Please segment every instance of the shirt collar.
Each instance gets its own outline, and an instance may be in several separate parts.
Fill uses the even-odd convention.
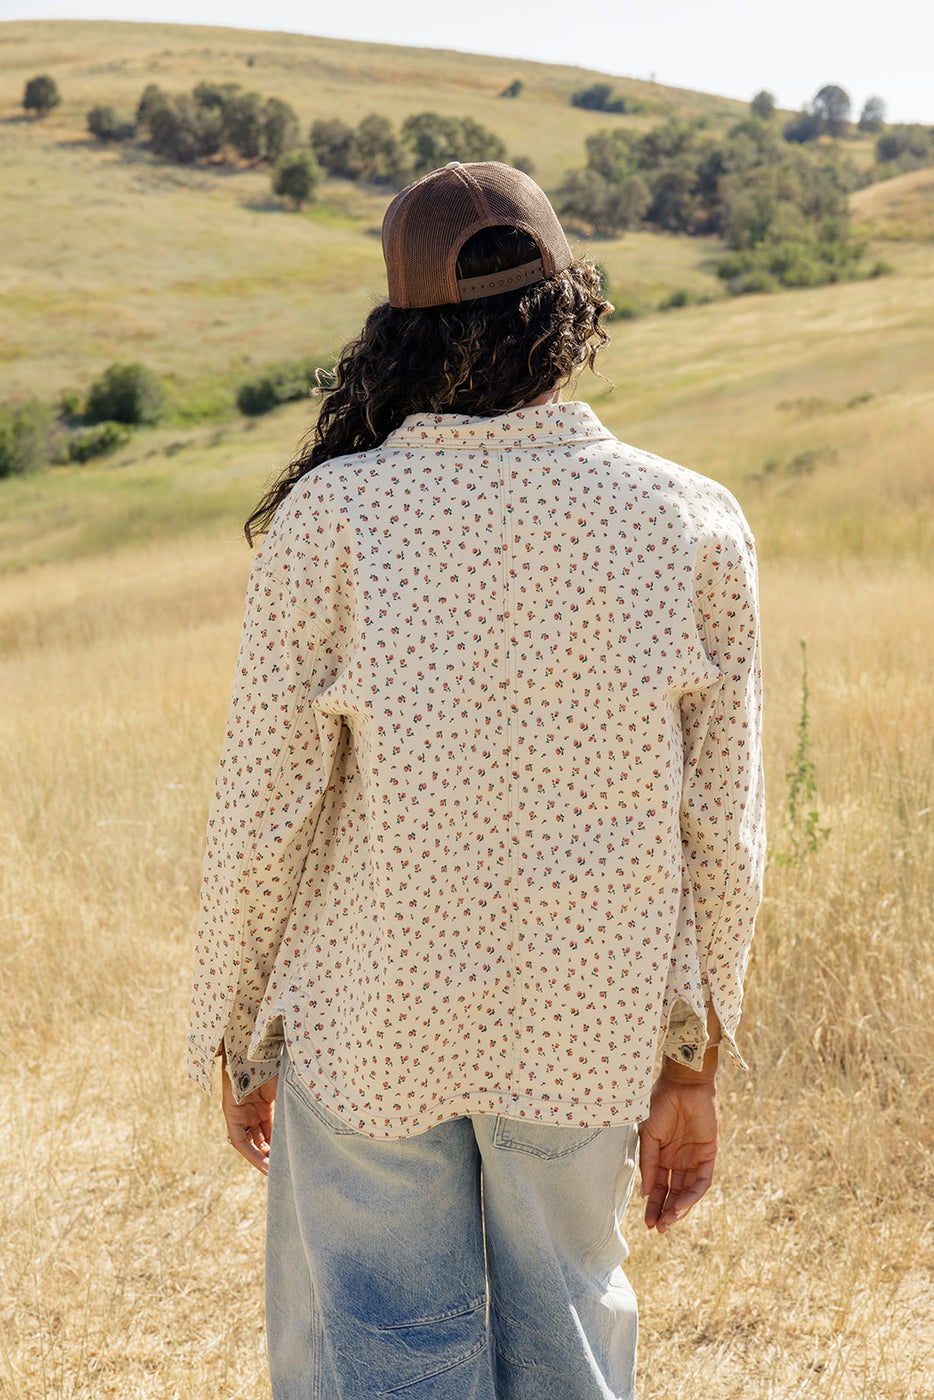
[[[517,409],[493,418],[474,417],[456,414],[415,414],[409,416],[385,438],[384,449],[453,448],[504,449],[562,444],[572,442],[612,439],[613,435],[602,425],[587,403],[579,402],[564,402]]]

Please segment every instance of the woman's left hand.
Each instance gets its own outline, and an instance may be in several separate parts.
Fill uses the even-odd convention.
[[[221,1070],[222,1084],[222,1106],[227,1128],[228,1140],[245,1159],[264,1175],[268,1175],[268,1165],[275,1100],[279,1076],[271,1078],[254,1089],[238,1104],[235,1099],[229,1076],[225,1064]]]

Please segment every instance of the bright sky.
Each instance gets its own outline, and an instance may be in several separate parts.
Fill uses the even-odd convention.
[[[850,93],[856,116],[868,95],[883,97],[889,120],[934,122],[934,4],[927,0],[778,0],[771,7],[751,0],[596,0],[582,6],[563,0],[385,0],[351,0],[343,5],[319,0],[115,0],[0,0],[0,20],[61,18],[145,20],[281,31],[483,53],[579,65],[611,74],[626,75],[748,100],[762,87],[774,92],[780,106],[798,109],[825,83],[837,83]]]

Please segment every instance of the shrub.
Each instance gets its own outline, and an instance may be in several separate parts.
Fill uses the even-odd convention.
[[[111,421],[133,425],[152,423],[158,421],[163,401],[163,394],[161,386],[153,373],[141,363],[115,364],[109,366],[92,385],[88,395],[85,411],[86,421],[95,424]]]
[[[74,424],[82,420],[82,404],[81,395],[75,390],[63,390],[59,398],[58,411],[59,418],[65,423]]]
[[[689,289],[683,287],[672,290],[660,304],[659,309],[666,310],[683,308],[693,304],[694,298]]]
[[[135,134],[136,129],[133,123],[121,123],[114,108],[109,106],[96,106],[87,113],[87,125],[90,133],[103,142],[117,142],[132,139]]]
[[[785,126],[783,132],[784,139],[789,143],[803,144],[817,140],[821,133],[822,128],[820,118],[809,111],[802,111]]]
[[[554,206],[559,218],[589,224],[595,232],[609,233],[615,231],[608,209],[608,204],[612,189],[611,183],[595,170],[587,168],[567,172],[564,180],[554,197]]]
[[[263,157],[272,165],[288,150],[296,146],[299,140],[299,125],[297,116],[293,108],[287,103],[276,97],[270,97],[266,101],[261,112]]]
[[[636,138],[632,132],[621,129],[602,129],[591,134],[585,139],[586,161],[587,168],[594,170],[609,181],[619,182],[637,166],[634,148]]]
[[[636,298],[624,295],[620,297],[616,297],[614,301],[614,310],[609,320],[635,320],[644,314],[646,308]]]
[[[505,159],[505,146],[498,136],[470,118],[461,119],[445,117],[433,112],[425,112],[407,117],[401,128],[401,140],[411,150],[415,175],[419,176],[452,161],[473,162]]]
[[[688,162],[672,162],[661,169],[652,182],[651,201],[646,213],[647,218],[662,228],[674,232],[696,232],[701,212],[699,198],[699,181],[697,175]]]
[[[917,124],[907,124],[890,127],[876,142],[876,163],[893,166],[893,173],[900,171],[904,172],[934,164],[934,130]]]
[[[774,114],[776,103],[774,95],[766,90],[760,90],[750,102],[750,110],[752,115],[764,120],[769,120]]]
[[[571,96],[571,105],[580,108],[611,113],[624,113],[635,109],[637,104],[629,105],[624,97],[614,97],[610,84],[599,82],[584,89],[575,91]]]
[[[217,111],[223,114],[228,103],[240,90],[240,84],[236,83],[217,84],[203,81],[197,84],[192,91],[192,96],[196,104],[203,109]]]
[[[778,290],[778,282],[765,269],[754,267],[729,284],[729,290],[733,295],[771,293]]]
[[[287,153],[280,157],[274,168],[272,186],[275,194],[292,202],[296,210],[300,210],[303,204],[312,199],[322,173],[311,150],[301,150]]]
[[[864,103],[858,123],[858,128],[861,132],[878,133],[884,128],[886,111],[884,100],[877,96],[870,96]]]
[[[95,457],[111,453],[127,442],[131,436],[130,429],[120,422],[102,421],[95,426],[73,436],[68,443],[68,457],[70,461],[82,464]]]
[[[264,129],[263,100],[257,92],[242,93],[237,93],[231,96],[223,108],[222,130],[223,136],[244,160],[257,160],[263,155]]]
[[[811,105],[811,111],[819,120],[821,129],[833,137],[843,136],[848,128],[851,109],[851,100],[847,91],[834,83],[822,87],[815,96]]]
[[[26,111],[34,111],[38,117],[43,117],[61,102],[61,98],[55,79],[48,75],[39,75],[26,82],[22,104]]]
[[[353,163],[358,178],[369,183],[381,183],[394,180],[400,176],[405,164],[402,149],[388,119],[376,114],[368,114],[358,125],[352,139]]]
[[[138,126],[147,127],[151,113],[158,107],[167,105],[170,101],[169,96],[155,84],[149,84],[144,90],[137,105],[136,114],[136,122]]]
[[[0,478],[34,471],[48,461],[53,452],[55,424],[51,411],[35,399],[16,405],[0,405]]]
[[[285,362],[271,366],[260,376],[241,385],[236,396],[237,407],[241,413],[250,416],[258,416],[268,412],[280,404],[304,399],[316,382],[318,363],[310,358],[301,361]]]
[[[311,148],[321,168],[331,176],[352,179],[356,177],[354,143],[354,132],[351,126],[339,118],[329,119],[317,119],[311,124],[310,141]]]
[[[865,250],[864,245],[851,241],[845,220],[829,220],[815,232],[813,228],[807,230],[807,236],[775,241],[771,236],[761,243],[721,259],[717,267],[717,274],[731,293],[774,291],[779,287],[809,287],[853,279],[860,275],[859,265]]]
[[[199,106],[190,95],[167,97],[163,94],[154,94],[146,107],[143,122],[149,133],[151,147],[155,153],[176,163],[189,164],[199,158],[216,154],[220,148],[223,137],[223,123],[221,113],[214,109]]]
[[[522,91],[524,85],[521,79],[516,79],[499,93],[500,98],[510,99],[518,97]]]
[[[505,161],[506,155],[505,145],[497,135],[470,117],[466,117],[459,120],[459,131],[456,138],[456,144],[460,154],[453,158],[467,162]]]

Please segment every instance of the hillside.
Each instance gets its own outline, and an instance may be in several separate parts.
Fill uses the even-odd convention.
[[[233,410],[234,386],[272,360],[335,350],[384,288],[377,231],[387,194],[335,179],[301,215],[270,200],[265,169],[170,167],[138,148],[100,148],[84,131],[88,106],[111,102],[127,117],[148,81],[180,92],[202,78],[236,81],[293,102],[306,126],[316,114],[438,110],[488,123],[552,185],[608,116],[569,107],[568,93],[599,74],[491,59],[224,30],[66,22],[0,25],[0,400],[85,389],[110,361],[138,359],[169,378],[171,415],[107,458],[0,479],[0,956],[7,996],[7,1044],[17,1068],[0,1119],[9,1148],[1,1171],[0,1394],[4,1400],[223,1400],[268,1396],[262,1338],[262,1184],[225,1145],[217,1106],[184,1085],[182,1044],[205,815],[238,645],[242,591],[251,556],[239,531],[244,514],[308,425],[312,406],[301,401],[249,420]],[[725,298],[713,273],[718,241],[644,231],[578,243],[608,269],[614,290],[657,304],[683,288],[701,301],[614,323],[602,381],[585,375],[574,388],[621,437],[719,478],[736,492],[758,538],[761,567],[771,856],[739,1040],[752,1072],[722,1071],[723,1147],[713,1188],[698,1210],[664,1240],[645,1236],[634,1208],[625,1223],[640,1310],[640,1400],[711,1390],[730,1400],[934,1400],[934,1246],[926,1208],[934,1195],[934,1070],[926,1012],[934,993],[934,490],[934,279],[929,170],[854,194],[853,215],[891,274],[832,286]],[[648,125],[673,112],[729,125],[744,105],[614,79],[615,88],[656,108],[612,121]],[[43,121],[25,120],[18,106],[26,77],[53,72],[65,101]],[[516,101],[495,95],[517,76],[526,84]]]
[[[614,91],[647,104],[647,111],[618,116],[572,107],[569,94],[600,76],[577,69],[292,36],[152,25],[60,23],[0,24],[0,171],[4,192],[0,224],[0,335],[4,349],[4,393],[47,393],[86,386],[90,377],[114,359],[138,358],[185,381],[189,395],[225,393],[245,365],[297,354],[328,354],[346,338],[384,286],[377,232],[388,195],[373,188],[330,179],[303,216],[290,215],[270,195],[268,170],[262,167],[179,167],[155,159],[139,145],[103,146],[88,136],[85,113],[94,105],[113,105],[121,119],[131,119],[142,90],[150,81],[179,94],[200,81],[235,82],[292,103],[306,133],[312,118],[379,112],[396,121],[426,109],[475,119],[500,134],[509,152],[530,159],[541,184],[553,189],[568,169],[582,162],[585,136],[605,127],[644,130],[674,115],[722,129],[746,113],[744,104],[627,80],[613,80]],[[607,268],[616,291],[655,304],[672,291],[703,297],[722,293],[714,272],[717,241],[640,233],[581,244]],[[43,121],[27,120],[19,107],[26,78],[46,70],[56,78],[64,101]],[[516,77],[525,84],[518,100],[497,96]]]

